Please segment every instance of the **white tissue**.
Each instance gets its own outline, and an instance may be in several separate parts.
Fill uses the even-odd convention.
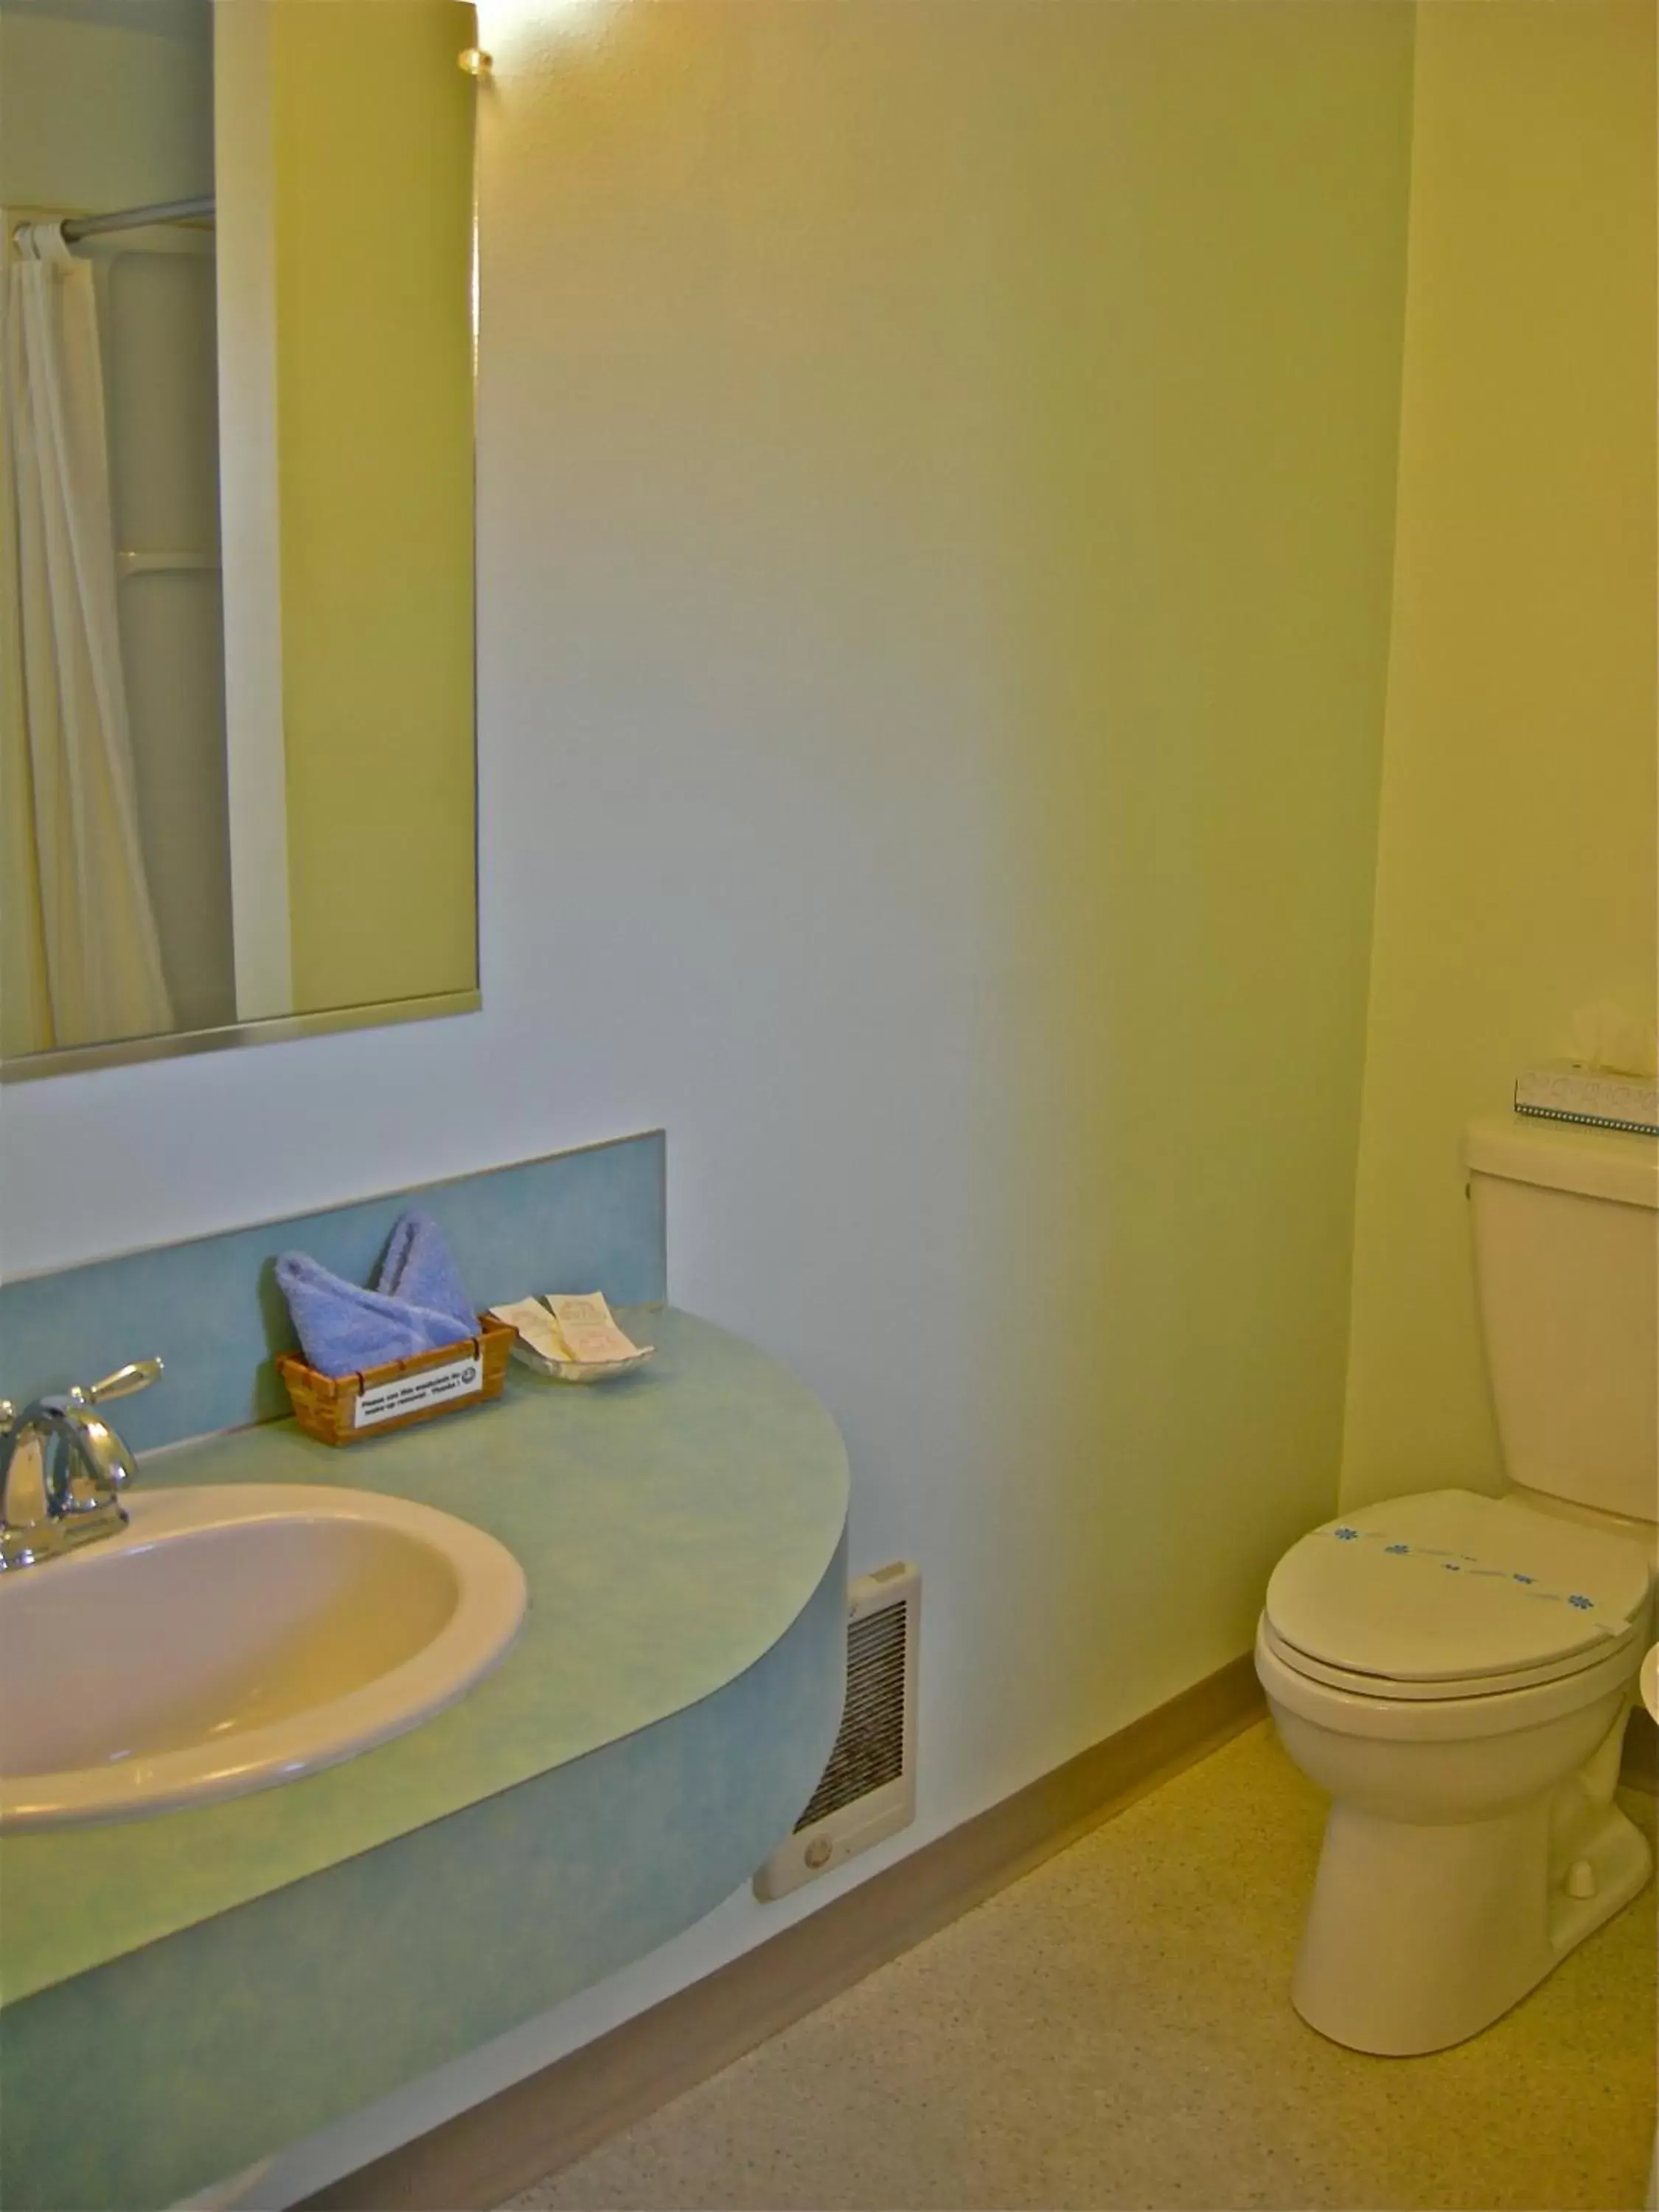
[[[1651,1024],[1637,1019],[1613,1001],[1599,1001],[1579,1009],[1573,1017],[1571,1058],[1596,1070],[1637,1078],[1653,1078],[1659,1071],[1659,1039]]]

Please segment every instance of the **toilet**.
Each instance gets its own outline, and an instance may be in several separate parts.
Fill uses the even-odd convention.
[[[1471,1122],[1464,1141],[1480,1313],[1504,1466],[1503,1495],[1441,1488],[1360,1508],[1295,1543],[1272,1574],[1258,1629],[1255,1665],[1285,1751],[1333,1800],[1291,1993],[1297,2011],[1326,2037],[1367,2053],[1416,2055],[1462,2041],[1496,2020],[1643,1887],[1653,1867],[1648,1843],[1613,1802],[1624,1733],[1649,1641],[1659,1503],[1659,1141],[1639,1135],[1504,1115]]]

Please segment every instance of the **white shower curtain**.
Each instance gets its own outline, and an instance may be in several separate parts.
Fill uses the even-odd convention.
[[[0,795],[6,812],[28,805],[40,913],[32,918],[7,914],[8,929],[36,925],[44,955],[50,1030],[33,1048],[72,1046],[166,1030],[173,1026],[140,841],[131,744],[119,647],[115,561],[96,304],[92,268],[73,258],[57,224],[34,224],[18,234],[19,259],[6,267],[0,346],[0,408],[5,421],[13,513],[5,519],[13,539],[6,588],[16,596],[5,628],[17,643],[21,679],[3,686],[7,717],[23,725],[4,730],[0,753],[12,789]],[[8,1021],[8,1050],[21,1048]]]

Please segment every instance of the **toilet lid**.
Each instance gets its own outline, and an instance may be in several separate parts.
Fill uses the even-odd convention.
[[[1647,1597],[1650,1570],[1640,1544],[1507,1499],[1446,1489],[1378,1504],[1328,1523],[1294,1545],[1274,1570],[1267,1594],[1266,1617],[1279,1638],[1296,1650],[1343,1670],[1406,1682],[1461,1684],[1583,1656],[1587,1664],[1627,1630]]]

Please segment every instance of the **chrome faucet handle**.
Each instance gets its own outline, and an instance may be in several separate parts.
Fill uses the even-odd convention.
[[[163,1362],[154,1356],[129,1363],[92,1385],[74,1387],[63,1400],[44,1401],[58,1413],[73,1440],[73,1449],[64,1463],[64,1476],[70,1476],[74,1460],[79,1462],[78,1477],[64,1481],[58,1510],[67,1513],[94,1511],[113,1502],[113,1493],[137,1475],[137,1465],[121,1437],[91,1409],[108,1400],[131,1395],[147,1387],[163,1372]]]
[[[99,1536],[118,1533],[128,1518],[116,1495],[138,1472],[126,1445],[94,1409],[100,1401],[143,1389],[163,1371],[160,1358],[131,1363],[95,1383],[38,1398],[18,1413],[8,1401],[0,1401],[0,1570],[31,1565]]]
[[[128,1363],[98,1382],[73,1390],[70,1397],[90,1405],[130,1395],[146,1388],[163,1373],[165,1365],[158,1355]]]

